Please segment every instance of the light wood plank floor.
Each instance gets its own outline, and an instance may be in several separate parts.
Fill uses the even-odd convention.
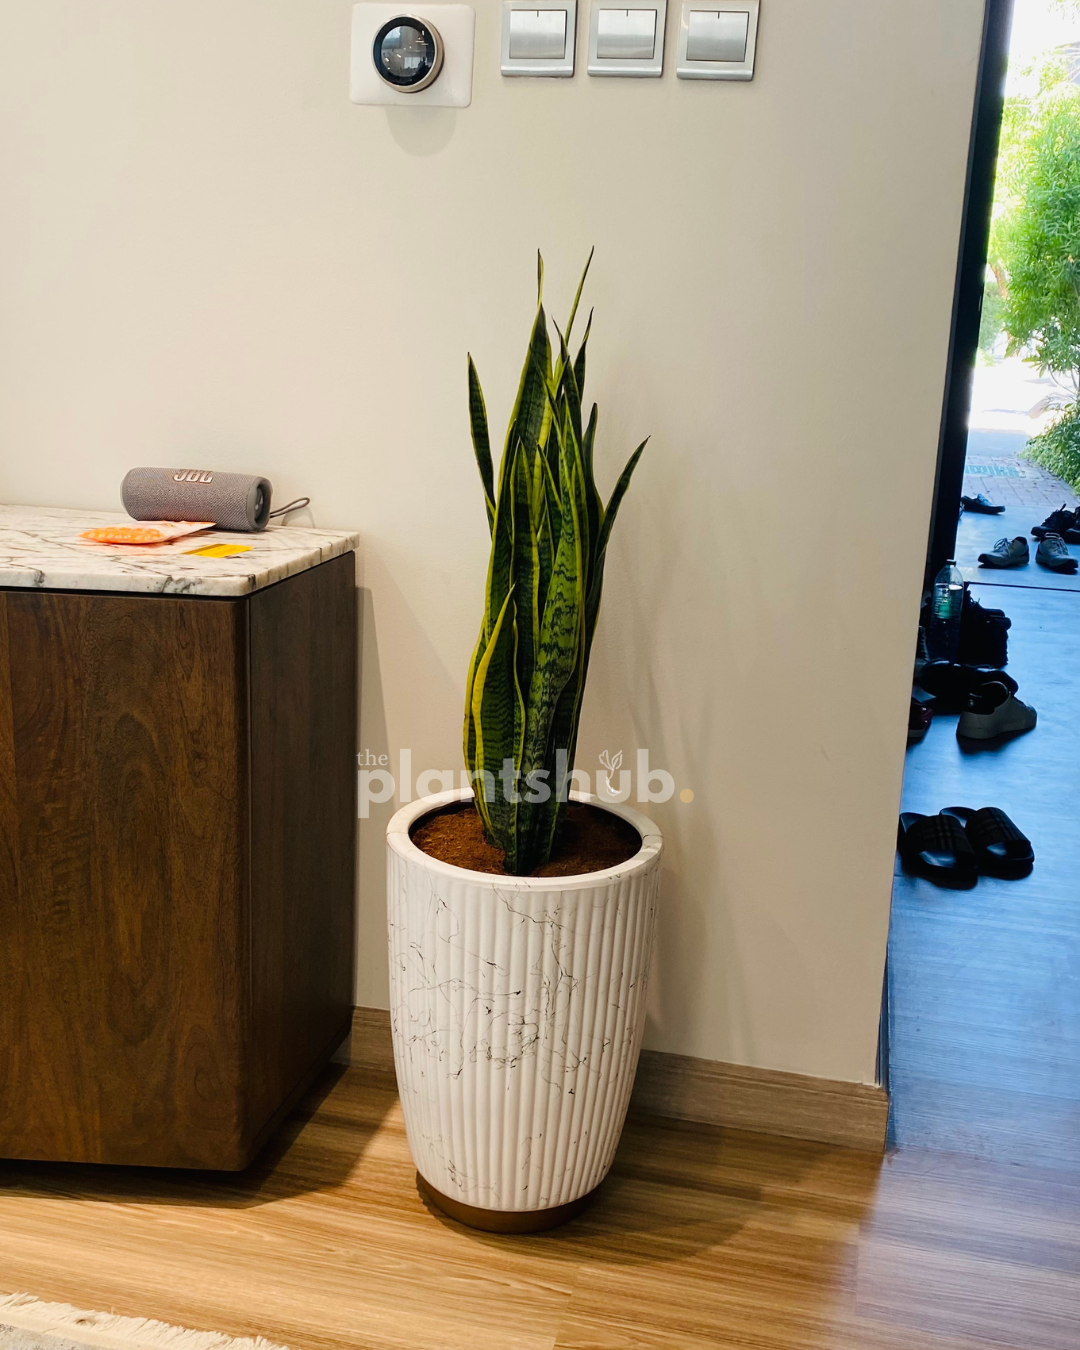
[[[912,1149],[882,1158],[834,1147],[648,1120],[631,1121],[601,1198],[585,1216],[555,1233],[522,1239],[475,1234],[429,1211],[419,1199],[393,1084],[352,1069],[335,1071],[270,1152],[248,1175],[233,1178],[35,1164],[0,1163],[0,1287],[87,1307],[235,1334],[261,1334],[298,1350],[696,1350],[718,1346],[757,1350],[968,1350],[992,1346],[1076,1350],[1080,1187],[1069,1175]]]
[[[1002,807],[1032,839],[1037,857],[1034,872],[1021,882],[982,878],[971,892],[948,891],[898,871],[894,882],[890,958],[892,1139],[897,1145],[946,1149],[1009,1162],[1032,1161],[1080,1174],[1080,592],[1039,586],[1048,573],[1031,565],[1025,586],[981,582],[972,589],[983,606],[1003,608],[1012,620],[1008,669],[1020,683],[1019,695],[1036,706],[1040,720],[1032,732],[1000,743],[962,744],[955,737],[957,715],[936,717],[924,740],[909,751],[904,782],[904,809],[930,813],[952,804]],[[1013,534],[1033,522],[1021,514],[1008,529]],[[965,516],[960,533],[974,528]]]

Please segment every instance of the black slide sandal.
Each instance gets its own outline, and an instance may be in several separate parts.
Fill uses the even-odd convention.
[[[1030,874],[1034,865],[1034,852],[1030,841],[1000,808],[988,807],[976,810],[956,806],[943,809],[942,815],[956,820],[962,827],[975,855],[979,871],[985,874],[1008,880],[1020,879]]]
[[[940,886],[956,889],[969,889],[975,886],[978,876],[976,855],[962,825],[956,818],[942,814],[931,816],[904,812],[899,817],[898,846],[904,869],[918,874]]]

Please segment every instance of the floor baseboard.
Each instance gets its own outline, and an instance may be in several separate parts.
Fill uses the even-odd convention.
[[[885,1150],[889,1100],[882,1087],[699,1059],[643,1049],[630,1108],[643,1113],[840,1145],[877,1152]]]
[[[711,1061],[662,1052],[642,1050],[630,1109],[635,1112],[768,1134],[793,1137],[877,1152],[884,1152],[888,1114],[888,1094],[881,1087]],[[354,1010],[352,1037],[336,1058],[383,1078],[394,1073],[389,1011],[359,1007]]]

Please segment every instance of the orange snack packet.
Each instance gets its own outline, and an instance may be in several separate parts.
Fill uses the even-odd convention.
[[[135,525],[115,525],[91,528],[81,533],[80,538],[96,543],[131,545],[149,545],[162,543],[213,527],[211,522],[147,522]]]
[[[162,542],[165,537],[159,529],[139,527],[115,526],[90,529],[82,533],[81,537],[103,543],[116,543],[139,544]]]

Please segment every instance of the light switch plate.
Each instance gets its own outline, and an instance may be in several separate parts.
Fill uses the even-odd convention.
[[[352,22],[350,98],[353,103],[369,105],[396,105],[465,108],[471,103],[475,15],[470,5],[429,3],[411,4],[359,3],[353,7]],[[373,46],[380,27],[398,17],[414,17],[434,26],[442,39],[444,50],[442,70],[432,84],[418,92],[396,89],[381,79],[374,64]]]
[[[760,0],[683,0],[677,43],[676,73],[679,79],[748,80],[753,78]],[[694,59],[692,53],[708,49],[710,44],[718,50],[731,41],[732,25],[723,21],[728,16],[746,16],[746,43],[740,59]],[[715,21],[710,24],[709,15]],[[696,21],[692,15],[700,16]]]
[[[501,71],[504,76],[543,76],[568,77],[574,75],[575,63],[577,0],[502,0]],[[561,54],[541,54],[551,37],[553,18],[560,14],[564,16],[565,43]],[[530,16],[536,21],[530,25]]]
[[[592,0],[587,70],[593,76],[660,77],[663,69],[667,0]],[[653,43],[649,55],[640,48],[632,55],[628,54],[641,30],[641,20],[650,15],[653,19]],[[618,55],[611,54],[620,46],[625,50]]]

